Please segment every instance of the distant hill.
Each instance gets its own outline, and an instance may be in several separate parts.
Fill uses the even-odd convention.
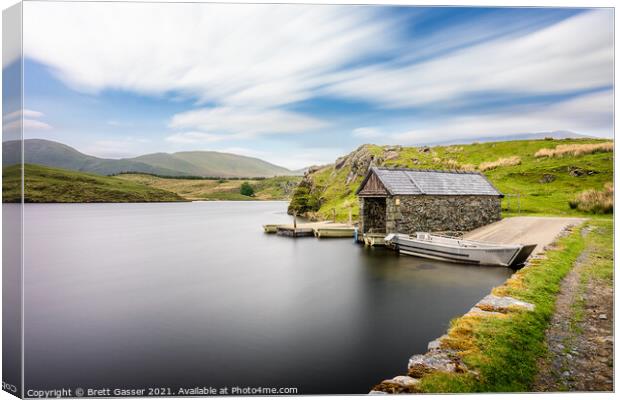
[[[468,144],[477,142],[481,143],[494,142],[499,142],[521,140],[535,140],[549,138],[558,139],[599,139],[599,138],[592,136],[580,134],[569,131],[551,131],[549,132],[527,133],[520,133],[508,135],[483,137],[444,140],[442,141],[435,141],[427,144],[438,145],[463,144]]]
[[[25,180],[24,201],[28,203],[48,203],[117,202],[169,202],[186,201],[183,197],[169,191],[114,177],[109,177],[57,168],[52,168],[39,165],[25,164]],[[21,168],[17,165],[3,168],[3,202],[21,202]]]
[[[164,176],[198,176],[221,177],[269,177],[283,175],[296,175],[292,171],[256,158],[232,154],[209,151],[182,152],[170,154],[166,153],[157,153],[140,156],[135,158],[117,159],[105,159],[84,154],[69,146],[57,142],[40,139],[29,139],[24,141],[25,162],[35,164],[103,175],[112,175],[124,172],[133,172],[146,173]],[[3,143],[3,166],[13,165],[19,162],[18,156],[20,147],[20,141],[8,141]]]

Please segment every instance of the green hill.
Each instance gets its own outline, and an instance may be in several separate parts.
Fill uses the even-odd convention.
[[[333,164],[311,168],[294,193],[288,213],[296,212],[311,218],[331,218],[334,208],[339,219],[346,220],[350,208],[356,218],[358,214],[358,204],[355,192],[371,164],[379,166],[427,169],[445,169],[481,170],[500,191],[507,195],[501,203],[505,214],[520,212],[530,214],[578,215],[583,213],[570,207],[569,202],[579,193],[589,189],[603,190],[606,183],[613,182],[613,152],[597,152],[589,154],[573,155],[569,154],[557,157],[535,157],[536,152],[544,148],[552,149],[559,145],[577,145],[603,143],[607,141],[595,139],[565,139],[561,140],[540,140],[495,142],[445,146],[419,147],[364,145],[347,155],[340,158]]]
[[[91,174],[29,164],[24,164],[25,190],[24,201],[32,203],[63,203],[86,202],[164,202],[185,201],[182,197],[172,192],[113,177],[107,177]],[[21,198],[21,168],[17,165],[3,168],[3,202],[19,202]]]
[[[159,153],[149,154],[133,158],[119,159],[105,159],[84,154],[69,146],[57,142],[40,139],[28,139],[23,142],[25,163],[35,164],[103,175],[113,175],[125,172],[132,172],[152,174],[171,177],[180,176],[227,177],[266,177],[290,175],[297,174],[287,169],[256,158],[232,154],[209,151],[182,152],[170,154],[166,153]],[[21,141],[8,141],[3,143],[3,167],[18,164],[21,151]]]
[[[157,167],[129,159],[104,159],[84,154],[69,146],[57,142],[40,139],[26,139],[23,143],[25,163],[35,164],[77,171],[88,172],[103,175],[110,175],[128,171],[134,171],[164,175],[182,174],[177,171]],[[2,143],[3,151],[3,167],[18,164],[21,147],[21,141],[8,141]]]
[[[256,158],[227,153],[211,151],[190,151],[192,152],[162,153],[149,154],[137,157],[131,160],[141,162],[156,167],[165,168],[180,171],[187,175],[214,177],[267,177],[289,175],[295,174],[287,169]]]
[[[189,200],[284,200],[290,198],[301,177],[297,176],[284,176],[260,179],[200,179],[166,178],[143,174],[119,174],[118,178],[176,193]],[[240,187],[244,182],[248,182],[254,190],[254,197],[245,196],[240,193]]]

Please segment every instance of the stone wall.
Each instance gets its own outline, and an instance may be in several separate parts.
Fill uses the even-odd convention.
[[[387,212],[386,219],[386,227],[388,233],[392,232],[407,233],[411,234],[417,231],[468,231],[491,223],[501,219],[501,199],[495,196],[441,196],[423,195],[421,196],[400,196],[400,205],[396,205],[395,198],[386,198],[386,205]]]

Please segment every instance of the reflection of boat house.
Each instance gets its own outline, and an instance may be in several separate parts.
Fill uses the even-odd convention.
[[[417,231],[437,232],[442,231],[468,231],[501,219],[501,200],[503,196],[482,174],[473,172],[422,170],[372,167],[356,192],[360,202],[360,233],[413,233]]]

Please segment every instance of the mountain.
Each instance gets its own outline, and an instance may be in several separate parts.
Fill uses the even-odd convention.
[[[208,151],[181,152],[172,154],[166,153],[159,153],[149,154],[133,158],[119,159],[110,159],[100,158],[84,154],[69,146],[57,142],[40,139],[29,139],[24,141],[25,163],[35,164],[103,175],[112,175],[124,172],[133,172],[146,173],[164,176],[198,176],[221,177],[269,177],[281,175],[295,175],[292,171],[256,158],[232,154]],[[3,166],[9,166],[18,163],[21,141],[8,141],[3,143]]]
[[[548,132],[528,133],[520,133],[508,135],[470,138],[453,139],[428,143],[430,145],[440,145],[463,144],[469,144],[477,142],[481,143],[492,142],[499,142],[521,140],[535,140],[549,138],[558,139],[599,139],[599,138],[592,136],[580,134],[569,131],[552,131]]]

